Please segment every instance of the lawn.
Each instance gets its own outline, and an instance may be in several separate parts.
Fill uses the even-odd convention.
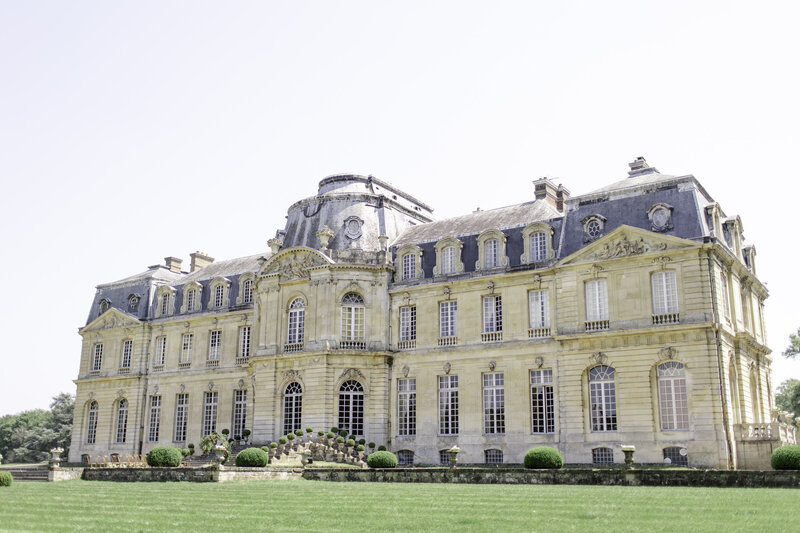
[[[492,485],[313,482],[308,480],[216,483],[131,483],[74,481],[53,483],[14,483],[11,488],[0,488],[0,531],[208,531],[212,530],[265,531],[432,531],[470,530],[495,531],[694,531],[788,531],[797,528],[795,509],[800,493],[792,489],[769,489],[524,485]]]

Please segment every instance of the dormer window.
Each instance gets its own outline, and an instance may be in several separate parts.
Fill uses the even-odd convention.
[[[456,250],[454,246],[448,246],[442,250],[442,274],[449,274],[455,272],[455,264]]]
[[[597,214],[586,216],[582,221],[584,234],[584,243],[591,242],[599,238],[603,234],[606,218]]]
[[[110,301],[106,299],[102,299],[99,304],[100,308],[100,314],[102,314],[106,312],[110,307]]]
[[[396,274],[396,279],[403,281],[411,281],[422,278],[422,267],[421,263],[422,251],[418,246],[410,244],[406,244],[397,249],[396,255],[399,259],[399,270]]]
[[[242,303],[252,303],[253,295],[253,280],[248,279],[244,282],[242,290],[243,292]]]
[[[211,298],[208,306],[217,309],[223,308],[228,306],[228,292],[230,285],[230,281],[220,277],[213,280],[210,285]]]
[[[433,269],[433,275],[436,276],[456,274],[464,272],[464,266],[461,260],[461,252],[463,245],[457,238],[449,237],[438,241],[434,247],[436,255],[436,263]]]
[[[238,293],[236,300],[236,305],[244,305],[253,303],[254,295],[255,281],[253,273],[248,272],[248,273],[243,274],[239,277],[238,282],[239,286]]]
[[[162,317],[171,315],[173,311],[174,294],[175,290],[171,287],[167,286],[161,286],[156,293],[156,317]]]
[[[183,303],[180,312],[185,313],[191,313],[200,310],[201,304],[202,286],[196,282],[188,282],[183,289]]]
[[[138,308],[138,305],[140,300],[139,296],[135,294],[131,294],[128,298],[128,308],[129,312],[136,312]]]
[[[673,207],[663,203],[658,203],[651,206],[647,213],[648,218],[651,224],[651,230],[657,232],[663,232],[673,229],[672,216]]]
[[[499,245],[499,241],[496,239],[489,239],[484,244],[484,266],[488,269],[497,267],[499,262],[498,253]]]
[[[187,294],[187,298],[186,311],[191,312],[195,311],[196,307],[197,297],[197,289],[189,289],[186,294]]]
[[[478,245],[479,257],[476,263],[476,270],[485,270],[508,266],[508,259],[506,253],[506,236],[498,230],[487,230],[478,237]]]
[[[554,230],[551,226],[543,222],[537,222],[529,225],[523,229],[522,234],[524,251],[520,258],[521,264],[535,264],[544,263],[555,257],[555,254],[552,245]]]
[[[160,308],[160,314],[163,315],[167,315],[169,311],[170,295],[165,293],[161,295]]]

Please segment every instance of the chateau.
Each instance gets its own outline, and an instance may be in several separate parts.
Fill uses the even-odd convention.
[[[394,450],[402,463],[437,464],[446,458],[445,450],[457,444],[463,463],[520,463],[526,450],[539,444],[558,448],[568,463],[601,464],[622,463],[621,445],[635,445],[637,462],[732,468],[768,467],[771,449],[796,437],[773,409],[769,350],[766,345],[763,308],[768,292],[756,275],[754,246],[745,245],[741,218],[727,215],[693,176],[663,175],[638,157],[623,180],[578,197],[548,179],[535,180],[530,202],[435,221],[430,206],[374,176],[336,175],[321,180],[317,194],[289,206],[286,224],[260,254],[220,261],[197,251],[186,269],[175,256],[128,278],[99,285],[84,328],[70,460],[78,463],[84,454],[145,453],[157,443],[181,447],[227,427],[236,437],[249,428],[253,443],[266,443],[298,428],[328,429],[334,425]]]

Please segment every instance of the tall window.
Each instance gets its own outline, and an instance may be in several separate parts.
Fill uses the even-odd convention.
[[[133,341],[131,340],[124,340],[122,347],[122,351],[120,365],[120,369],[129,369],[131,365],[131,357],[132,353]]]
[[[605,321],[609,319],[608,310],[607,285],[606,279],[590,280],[585,283],[586,311],[586,320],[591,322],[598,321]]]
[[[193,341],[193,334],[189,333],[182,335],[182,341],[180,363],[187,363],[191,362]]]
[[[170,297],[169,293],[163,293],[161,297],[160,306],[160,316],[166,316],[169,312]]]
[[[674,361],[668,361],[657,366],[657,375],[659,396],[661,427],[663,431],[674,430],[685,430],[689,429],[687,391],[686,386],[685,369],[682,363]]]
[[[528,292],[529,298],[529,326],[531,329],[550,328],[549,305],[549,294],[547,290],[534,290]]]
[[[658,315],[678,313],[678,298],[676,282],[676,275],[674,271],[652,273],[651,280],[653,308],[653,314]]]
[[[126,441],[127,424],[128,414],[128,402],[126,399],[122,399],[118,402],[117,409],[116,443],[125,443]]]
[[[728,287],[728,279],[727,275],[723,272],[720,276],[720,280],[722,297],[722,305],[725,318],[730,319],[731,315],[730,311],[730,307]]]
[[[531,370],[530,374],[531,398],[532,433],[552,433],[555,431],[554,420],[554,408],[553,377],[551,368],[546,370]]]
[[[247,280],[243,282],[242,291],[242,303],[252,303],[253,299],[253,280]]]
[[[355,293],[347,293],[342,300],[341,314],[342,336],[342,341],[363,341],[365,337],[365,314],[364,301],[362,297]]]
[[[589,372],[591,425],[592,431],[598,432],[617,430],[617,420],[615,386],[615,370],[611,367],[602,365],[591,368]]]
[[[283,411],[283,430],[285,434],[296,430],[302,428],[301,422],[302,410],[302,388],[300,384],[296,382],[291,382],[286,388],[284,392]]]
[[[442,274],[448,274],[456,272],[456,248],[453,246],[448,246],[441,250],[442,266]]]
[[[247,394],[247,390],[234,390],[233,407],[233,436],[235,437],[241,438],[246,425]]]
[[[500,295],[483,297],[483,333],[502,332],[502,301]]]
[[[150,396],[150,403],[149,422],[148,439],[149,442],[156,442],[159,440],[160,418],[161,396]]]
[[[362,386],[358,381],[350,380],[342,384],[339,391],[339,401],[338,428],[347,430],[351,434],[362,436],[364,432],[364,391]]]
[[[416,341],[416,306],[406,306],[400,308],[400,342]]]
[[[249,358],[250,350],[251,326],[243,326],[239,328],[238,353],[237,358]]]
[[[496,239],[488,239],[484,244],[484,262],[485,268],[493,268],[499,266],[499,241]]]
[[[196,310],[196,305],[197,289],[191,289],[187,291],[186,296],[187,297],[186,310],[188,312],[192,312]]]
[[[305,308],[305,302],[303,298],[296,298],[289,304],[288,329],[287,344],[304,344],[304,330]]]
[[[94,352],[92,362],[92,371],[98,371],[101,369],[103,352],[103,346],[102,342],[94,345]]]
[[[440,311],[439,315],[440,321],[440,337],[453,337],[457,336],[457,325],[456,321],[457,301],[453,300],[447,300],[449,301],[440,302]]]
[[[166,350],[166,336],[160,336],[156,338],[156,345],[154,361],[154,366],[162,366],[165,364]]]
[[[408,379],[398,379],[398,435],[412,436],[416,434],[416,379],[412,378]]]
[[[221,338],[222,330],[211,330],[209,336],[209,343],[208,360],[213,361],[217,361],[220,359],[221,345]]]
[[[484,420],[484,432],[487,434],[501,434],[505,432],[504,393],[504,373],[488,373],[483,375],[483,398]]]
[[[218,392],[214,391],[206,391],[204,395],[203,426],[203,437],[216,431],[217,421],[217,414]]]
[[[97,423],[98,415],[98,405],[96,401],[92,401],[89,406],[88,410],[87,429],[87,444],[94,444],[96,440]]]
[[[439,376],[439,434],[444,435],[457,435],[459,431],[459,414],[458,391],[458,375],[447,375],[445,376]]]
[[[544,232],[535,232],[530,235],[530,245],[531,261],[535,263],[545,261],[547,252],[546,245],[546,237]]]
[[[402,256],[402,280],[411,280],[415,278],[416,262],[416,255],[412,253],[407,253]]]
[[[217,285],[214,290],[214,307],[219,308],[223,307],[224,301],[224,291],[225,289],[223,285]]]
[[[188,409],[188,393],[181,393],[176,396],[175,418],[174,441],[177,442],[186,442]]]

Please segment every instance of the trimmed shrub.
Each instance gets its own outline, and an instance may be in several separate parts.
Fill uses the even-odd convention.
[[[774,450],[771,457],[771,465],[774,470],[800,470],[800,445],[784,445]]]
[[[359,445],[364,445],[366,444],[366,440],[362,438],[357,441]]]
[[[355,442],[356,438],[356,435],[352,434],[347,437],[347,440],[354,440]]]
[[[333,432],[329,432],[326,434],[326,438],[331,439],[333,439],[335,435],[335,433]]]
[[[221,430],[221,434],[226,436],[230,433],[229,429],[226,428]]]
[[[524,456],[524,467],[527,469],[558,469],[563,467],[563,459],[560,453],[555,448],[544,446],[531,448]]]
[[[299,438],[301,438],[305,435],[305,431],[301,429],[299,429],[295,431],[295,435]]]
[[[13,475],[9,472],[4,470],[0,470],[0,487],[10,487],[13,481]]]
[[[288,441],[287,437],[285,436],[281,436],[279,439],[279,443],[285,445]]]
[[[346,429],[340,429],[340,431],[338,432],[340,436],[345,437],[347,437],[347,433],[348,433]]]
[[[379,451],[368,455],[367,463],[370,468],[395,468],[398,464],[398,459],[393,453],[386,451]]]
[[[241,451],[237,455],[235,461],[235,466],[246,467],[262,467],[266,466],[269,460],[268,454],[261,449],[253,447]]]
[[[190,449],[194,450],[195,449],[195,445],[194,443],[190,443],[186,446]]]
[[[385,445],[379,445],[378,447],[378,451],[386,451],[387,449]]]
[[[347,447],[351,447],[355,446],[355,441],[352,439],[348,439],[345,444]]]
[[[155,446],[147,455],[147,464],[152,467],[176,467],[180,466],[182,459],[182,453],[181,449],[169,446]]]
[[[307,433],[313,433],[314,431],[312,427],[307,427],[306,430]]]
[[[374,442],[370,442],[369,441],[368,446],[370,449],[374,449],[376,445]]]
[[[266,453],[269,454],[270,448],[270,446],[265,446],[267,445],[263,446],[260,449]]]
[[[288,433],[286,436],[286,438],[290,441],[294,440],[295,436],[295,434],[293,433]]]
[[[277,449],[278,445],[278,443],[276,442],[272,442],[269,444],[269,448],[273,449]]]
[[[336,442],[339,444],[346,442],[343,436],[340,436],[336,438]]]
[[[321,437],[325,436],[325,432],[323,430],[319,430],[317,433],[319,437]]]
[[[245,438],[251,435],[251,431],[248,429],[243,429],[242,433],[242,437],[246,437]]]
[[[187,457],[191,455],[192,454],[192,450],[189,448],[185,448],[181,450],[181,453],[183,457]]]
[[[332,427],[330,431],[330,432],[339,434],[338,433],[339,431],[339,428],[337,427]]]
[[[359,444],[356,449],[356,451],[361,452],[363,452],[365,449],[363,444]]]

